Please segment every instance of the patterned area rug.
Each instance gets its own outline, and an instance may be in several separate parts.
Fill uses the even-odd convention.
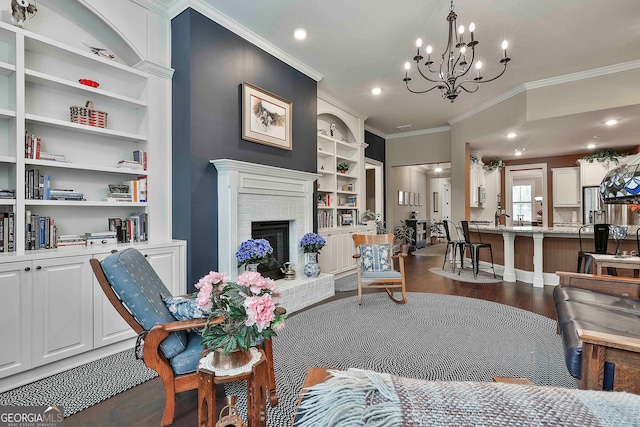
[[[336,292],[345,292],[352,291],[357,289],[357,273],[354,273],[335,280],[334,286]]]
[[[157,376],[155,372],[144,365],[143,360],[135,360],[133,348],[104,358],[0,394],[0,406],[41,406],[56,405],[64,407],[64,417],[69,416],[124,391],[151,379]]]
[[[485,284],[490,283],[502,283],[502,277],[497,274],[495,279],[491,270],[488,271],[480,270],[476,278],[473,277],[473,272],[470,267],[463,269],[458,275],[458,269],[454,273],[450,269],[451,264],[447,264],[444,270],[440,267],[434,267],[429,269],[430,272],[450,279],[464,282]]]
[[[308,368],[312,366],[346,369],[350,367],[373,370],[413,378],[454,381],[491,381],[492,376],[527,377],[536,384],[575,388],[575,381],[569,374],[565,366],[561,339],[555,332],[555,322],[548,318],[510,306],[468,298],[433,294],[408,293],[408,304],[398,305],[390,301],[385,293],[365,294],[362,305],[358,305],[355,297],[340,299],[293,315],[274,341],[274,357],[279,403],[278,407],[268,408],[268,426],[279,427],[291,424],[301,388]],[[226,393],[239,396],[240,414],[244,413],[246,385],[242,382],[225,385]]]

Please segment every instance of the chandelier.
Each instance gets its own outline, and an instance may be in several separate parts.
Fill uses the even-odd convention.
[[[429,82],[435,85],[425,90],[412,90],[409,86],[410,79],[409,72],[411,66],[410,62],[405,62],[405,76],[404,81],[408,90],[413,93],[425,93],[439,88],[443,99],[448,99],[453,103],[455,99],[463,90],[468,93],[473,93],[477,91],[480,83],[487,83],[495,80],[503,75],[511,58],[507,57],[507,50],[508,44],[505,39],[502,43],[503,55],[499,62],[504,65],[502,71],[495,77],[485,80],[481,74],[482,62],[476,60],[475,51],[478,41],[474,39],[475,24],[472,22],[469,26],[470,40],[465,43],[464,38],[465,27],[461,25],[457,28],[456,20],[457,16],[454,10],[453,0],[452,1],[447,19],[449,28],[446,50],[443,52],[438,71],[431,68],[434,63],[431,58],[432,48],[429,44],[426,49],[427,58],[421,67],[420,61],[425,58],[419,53],[423,42],[420,38],[416,40],[417,54],[413,59],[416,63],[416,67],[420,75]],[[475,72],[470,72],[471,68],[475,68]],[[470,88],[465,86],[470,84]]]

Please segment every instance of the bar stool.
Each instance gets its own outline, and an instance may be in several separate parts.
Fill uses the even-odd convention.
[[[483,243],[478,228],[479,242],[471,242],[470,238],[469,225],[469,221],[461,221],[460,224],[463,231],[464,241],[463,249],[461,259],[464,255],[468,246],[470,250],[473,269],[474,279],[476,278],[479,270],[479,253],[481,249],[488,249],[490,253],[492,269],[494,278],[496,277],[493,259],[492,248],[490,243]],[[458,274],[460,274],[463,266],[461,261],[461,266]]]
[[[445,265],[447,261],[450,249],[451,249],[451,256],[450,261],[452,265],[452,272],[455,272],[456,258],[456,253],[459,248],[462,260],[463,255],[463,247],[465,242],[459,238],[458,230],[454,223],[448,220],[443,220],[442,223],[445,231],[445,235],[447,242],[442,268],[444,270]],[[455,239],[452,239],[451,236],[452,231],[455,231]]]

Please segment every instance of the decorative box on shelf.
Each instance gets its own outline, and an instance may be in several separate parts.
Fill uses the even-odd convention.
[[[92,102],[87,100],[85,107],[73,106],[70,107],[70,112],[71,122],[101,128],[106,128],[107,124],[107,113],[101,111],[95,110]]]

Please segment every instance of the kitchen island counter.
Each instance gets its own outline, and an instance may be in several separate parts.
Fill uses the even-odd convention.
[[[545,284],[550,285],[556,285],[560,281],[555,271],[575,271],[577,264],[577,255],[580,249],[579,230],[581,225],[573,226],[549,227],[527,226],[504,226],[482,225],[474,225],[469,229],[473,233],[479,232],[481,236],[472,237],[472,241],[477,241],[480,237],[483,243],[492,243],[497,271],[502,270],[503,280],[507,282],[521,281],[531,283],[536,287],[541,287]],[[622,242],[622,249],[627,251],[638,250],[635,236],[638,226],[628,226],[627,238]],[[580,231],[584,251],[594,248],[593,233],[593,228],[585,228]],[[615,250],[615,242],[610,236],[609,253]],[[483,263],[487,263],[488,259],[482,259]]]

